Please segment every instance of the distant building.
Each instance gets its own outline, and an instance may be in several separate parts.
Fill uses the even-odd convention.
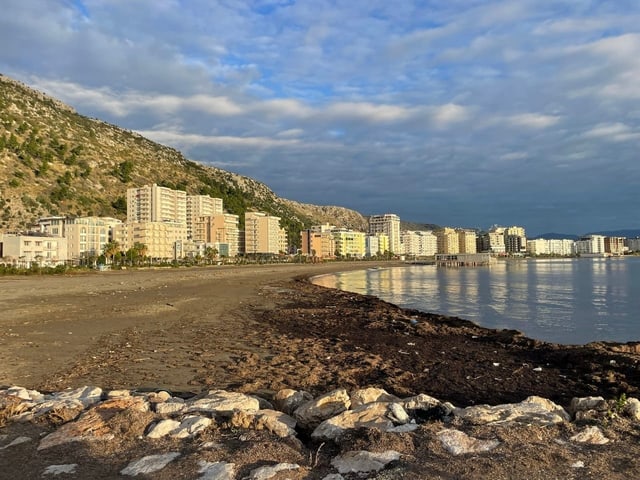
[[[505,231],[504,227],[494,226],[487,232],[485,232],[480,235],[477,240],[477,251],[491,253],[497,255],[501,255],[506,252],[505,243],[505,237],[504,235]]]
[[[377,233],[365,236],[365,256],[374,257],[378,255],[382,255],[388,252],[391,252],[389,238],[386,234],[382,233]]]
[[[203,242],[209,244],[215,243],[226,244],[225,254],[218,248],[220,255],[234,257],[239,254],[239,216],[232,214],[226,214],[222,214],[212,215],[199,217],[193,225],[193,240]]]
[[[166,222],[135,222],[118,225],[114,229],[114,239],[121,247],[123,251],[130,250],[137,242],[146,246],[146,256],[155,259],[171,260],[183,257],[183,244],[187,242],[186,237],[186,223]]]
[[[625,250],[625,237],[605,237],[604,242],[605,253],[609,253],[612,255],[623,255]]]
[[[286,252],[286,235],[280,227],[280,218],[260,212],[245,212],[245,246],[244,250],[246,255],[262,254],[276,254],[280,253],[283,246]]]
[[[575,249],[577,254],[582,255],[590,256],[595,255],[600,256],[604,256],[605,252],[605,237],[601,235],[588,235],[581,238],[575,242]]]
[[[335,257],[335,242],[331,231],[322,231],[322,229],[315,229],[312,226],[311,229],[301,231],[301,254],[307,256],[322,259],[329,259]]]
[[[637,238],[630,238],[625,241],[625,245],[626,245],[629,251],[636,252],[640,252],[640,237],[635,237]]]
[[[187,216],[187,197],[186,192],[158,186],[155,184],[137,188],[129,188],[127,191],[127,223],[162,222],[184,223],[186,232]]]
[[[60,264],[64,264],[68,257],[67,250],[67,240],[59,236],[55,236],[32,234],[0,234],[0,263],[6,263],[17,266],[29,268],[34,264],[45,266],[52,266]]]
[[[188,237],[194,240],[200,240],[194,236],[195,223],[196,224],[202,216],[203,217],[223,214],[223,200],[220,198],[215,198],[204,195],[186,195],[186,213],[187,233]]]
[[[533,240],[527,240],[527,251],[531,256],[546,255],[569,256],[574,253],[574,241],[570,239],[535,239]]]
[[[389,246],[392,253],[398,254],[402,253],[400,230],[400,216],[393,214],[385,214],[383,215],[374,215],[369,217],[369,234],[373,234],[382,233],[387,235],[389,239]]]
[[[443,229],[436,231],[437,243],[437,254],[455,254],[460,253],[459,244],[459,239],[458,234],[455,229],[448,227],[444,227]]]
[[[525,230],[523,227],[516,226],[512,226],[505,229],[504,234],[504,239],[505,249],[506,253],[513,254],[522,254],[526,252],[527,242]]]
[[[363,232],[359,232],[347,229],[334,229],[332,232],[335,242],[335,253],[338,255],[349,258],[362,258],[365,254],[365,240],[366,234]]]
[[[430,231],[403,231],[401,237],[402,241],[403,253],[406,255],[420,257],[427,257],[434,256],[437,252],[437,237]]]
[[[113,230],[123,224],[120,220],[109,217],[95,217],[68,217],[64,224],[64,235],[67,240],[67,254],[69,259],[75,262],[102,255],[106,244],[112,240],[113,236]]]
[[[471,230],[460,229],[456,232],[458,233],[459,248],[459,252],[462,253],[472,254],[477,252],[477,244],[476,246],[477,235],[475,231]]]

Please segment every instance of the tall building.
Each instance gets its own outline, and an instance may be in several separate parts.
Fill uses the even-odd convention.
[[[65,220],[64,229],[64,235],[67,240],[67,253],[69,260],[78,261],[85,258],[95,257],[101,255],[106,244],[112,240],[113,236],[113,230],[123,223],[120,220],[109,217],[69,217]]]
[[[407,255],[423,257],[432,256],[437,253],[437,237],[430,231],[403,231],[401,237],[402,241],[403,253]]]
[[[335,244],[333,236],[330,231],[323,231],[320,229],[315,229],[313,227],[310,229],[301,231],[301,253],[306,256],[325,259],[335,257]]]
[[[384,254],[386,252],[390,252],[389,238],[386,234],[382,233],[376,233],[378,234],[368,235],[365,238],[365,255],[373,257],[375,256]]]
[[[222,214],[212,215],[199,217],[194,225],[193,234],[193,240],[206,243],[216,244],[226,244],[226,254],[230,257],[235,257],[239,252],[239,216],[232,214],[226,214]]]
[[[483,232],[478,238],[477,243],[477,251],[501,255],[506,252],[505,244],[504,227],[494,226],[487,232]]]
[[[155,222],[162,222],[187,223],[187,197],[186,192],[158,186],[154,185],[137,188],[129,188],[127,191],[127,222],[132,223]]]
[[[459,249],[459,253],[467,253],[471,254],[477,252],[477,247],[476,242],[477,236],[475,231],[471,230],[460,229],[458,232]]]
[[[444,227],[444,228],[436,232],[437,242],[437,253],[442,254],[455,254],[460,253],[459,248],[459,241],[458,234],[455,229],[448,227]]]
[[[382,215],[374,215],[369,218],[369,234],[382,233],[387,235],[389,239],[389,246],[392,253],[398,254],[402,253],[400,230],[400,216],[393,214],[386,214]]]
[[[588,236],[581,237],[580,240],[576,241],[575,244],[576,253],[584,255],[604,255],[605,251],[605,237],[601,235],[586,235]]]
[[[605,252],[614,255],[623,255],[625,248],[625,237],[605,237],[604,242]]]
[[[146,256],[155,259],[171,260],[182,257],[182,249],[181,245],[186,241],[186,223],[166,222],[132,222],[119,225],[114,228],[114,239],[121,247],[123,251],[130,250],[137,242],[146,246]]]
[[[512,226],[505,229],[504,234],[505,252],[513,254],[521,254],[526,252],[527,243],[525,229],[522,227],[516,226]]]
[[[201,240],[194,236],[195,223],[202,217],[217,215],[223,214],[223,200],[220,198],[215,198],[205,195],[186,195],[186,211],[187,233],[188,237],[196,241]]]
[[[257,254],[278,254],[283,246],[283,231],[280,227],[280,218],[260,212],[245,212],[245,246],[244,250],[246,255]],[[286,248],[286,233],[284,238],[285,250]]]
[[[349,258],[362,258],[365,254],[365,240],[366,234],[363,232],[359,232],[343,228],[332,230],[335,242],[335,253],[338,255]]]

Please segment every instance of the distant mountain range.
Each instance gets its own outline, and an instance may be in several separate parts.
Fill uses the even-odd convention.
[[[640,229],[623,229],[619,230],[605,231],[590,232],[585,235],[593,234],[596,235],[603,235],[609,237],[622,237],[631,238],[640,237]],[[546,233],[535,236],[531,239],[568,239],[577,240],[584,235],[580,235],[561,233]]]

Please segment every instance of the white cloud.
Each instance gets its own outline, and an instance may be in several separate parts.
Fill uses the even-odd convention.
[[[535,113],[525,113],[523,114],[514,115],[507,118],[508,122],[522,127],[534,129],[542,129],[550,127],[558,123],[561,117],[552,115],[547,115]]]
[[[618,142],[633,140],[640,140],[640,131],[635,131],[629,126],[619,122],[617,123],[607,123],[599,124],[585,132],[583,136],[587,138],[595,138]]]

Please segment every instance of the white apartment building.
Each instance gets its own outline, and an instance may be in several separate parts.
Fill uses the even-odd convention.
[[[67,259],[67,243],[65,238],[45,235],[0,234],[0,263],[9,263],[13,265],[28,268],[34,263],[43,266],[53,266],[64,263]]]
[[[505,229],[504,234],[505,252],[515,254],[525,253],[527,245],[526,234],[524,227],[512,226]]]
[[[389,239],[387,235],[382,233],[380,233],[373,235],[367,235],[365,238],[365,255],[373,257],[386,252],[390,252]]]
[[[547,255],[550,253],[549,248],[549,240],[543,239],[535,239],[533,240],[527,240],[527,251],[530,255],[534,256],[541,255]]]
[[[403,252],[406,255],[422,257],[433,256],[437,253],[437,237],[430,231],[403,231],[401,237]]]
[[[629,238],[625,241],[625,245],[628,247],[629,251],[636,252],[640,251],[640,237],[636,237],[638,238]]]
[[[186,216],[187,226],[187,236],[195,241],[202,240],[194,236],[195,223],[202,217],[217,215],[223,215],[223,200],[220,198],[215,198],[205,195],[187,195],[186,199],[187,201],[186,206],[187,218]]]
[[[222,256],[224,250],[224,256],[235,257],[239,252],[239,219],[238,215],[220,213],[222,214],[203,216],[198,218],[194,225],[193,234],[193,240],[203,242],[209,244],[220,244],[216,248]],[[223,244],[228,245],[223,248],[219,248]]]
[[[387,235],[389,239],[390,249],[392,253],[398,254],[402,253],[401,237],[400,232],[400,216],[393,214],[385,214],[383,215],[374,215],[369,217],[369,234],[383,233]]]
[[[165,187],[154,185],[137,188],[129,188],[127,191],[127,223],[162,222],[184,223],[186,227],[187,219],[187,196],[186,192],[175,190]]]
[[[580,255],[605,255],[605,236],[599,235],[588,235],[575,242],[575,252]]]
[[[500,255],[506,252],[505,244],[504,227],[493,226],[488,232],[483,233],[480,237],[480,251]]]
[[[245,247],[244,251],[246,255],[259,254],[278,254],[284,246],[286,252],[286,233],[283,240],[283,231],[280,227],[280,217],[271,216],[265,213],[259,212],[245,212]]]

